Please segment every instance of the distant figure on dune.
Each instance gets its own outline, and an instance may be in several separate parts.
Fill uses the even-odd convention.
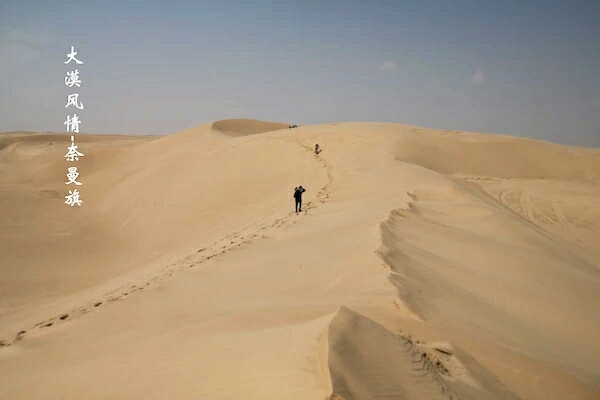
[[[321,150],[318,144],[315,144],[315,154],[319,155],[318,154],[322,151]]]
[[[301,212],[302,196],[302,192],[303,194],[306,190],[301,186],[295,188],[294,196],[295,200],[295,207],[296,213]]]

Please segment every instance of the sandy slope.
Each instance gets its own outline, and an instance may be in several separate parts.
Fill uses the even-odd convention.
[[[72,208],[64,205],[67,135],[14,133],[0,135],[0,336],[0,398],[323,399],[334,393],[344,399],[509,399],[600,399],[600,233],[600,151],[507,137],[431,130],[396,124],[352,123],[310,126],[289,130],[286,124],[247,120],[226,120],[160,138],[80,135],[77,140],[85,157],[78,163],[84,207]],[[293,214],[292,190],[300,183],[307,188],[303,214]],[[310,150],[316,141],[324,150],[318,158]]]

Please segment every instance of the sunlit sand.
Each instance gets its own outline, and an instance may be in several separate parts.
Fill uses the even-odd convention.
[[[289,128],[289,123],[228,119],[163,137],[77,135],[77,142],[84,155],[77,165],[82,174],[81,207],[66,206],[65,158],[71,135],[18,132],[0,134],[0,396],[4,399],[401,399],[600,399],[600,150],[571,147],[506,136],[438,130],[386,123],[341,123]],[[302,213],[294,213],[293,189],[300,184],[305,188]],[[315,142],[323,151],[314,155]]]

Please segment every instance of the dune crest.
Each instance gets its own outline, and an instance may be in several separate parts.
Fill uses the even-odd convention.
[[[263,133],[285,129],[289,129],[289,125],[287,124],[277,122],[261,121],[249,119],[228,119],[215,122],[212,125],[212,130],[230,137],[239,137]]]

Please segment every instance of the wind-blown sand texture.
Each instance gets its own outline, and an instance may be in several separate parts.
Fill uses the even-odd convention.
[[[288,128],[289,124],[247,120],[225,120],[163,137],[77,135],[76,142],[84,156],[77,163],[83,206],[65,205],[68,134],[13,132],[0,135],[0,399],[411,399],[600,399],[600,151],[505,136],[437,130],[387,123],[344,123]],[[302,214],[294,213],[293,188],[302,184],[306,189]],[[318,156],[311,149],[318,142],[323,150]]]

